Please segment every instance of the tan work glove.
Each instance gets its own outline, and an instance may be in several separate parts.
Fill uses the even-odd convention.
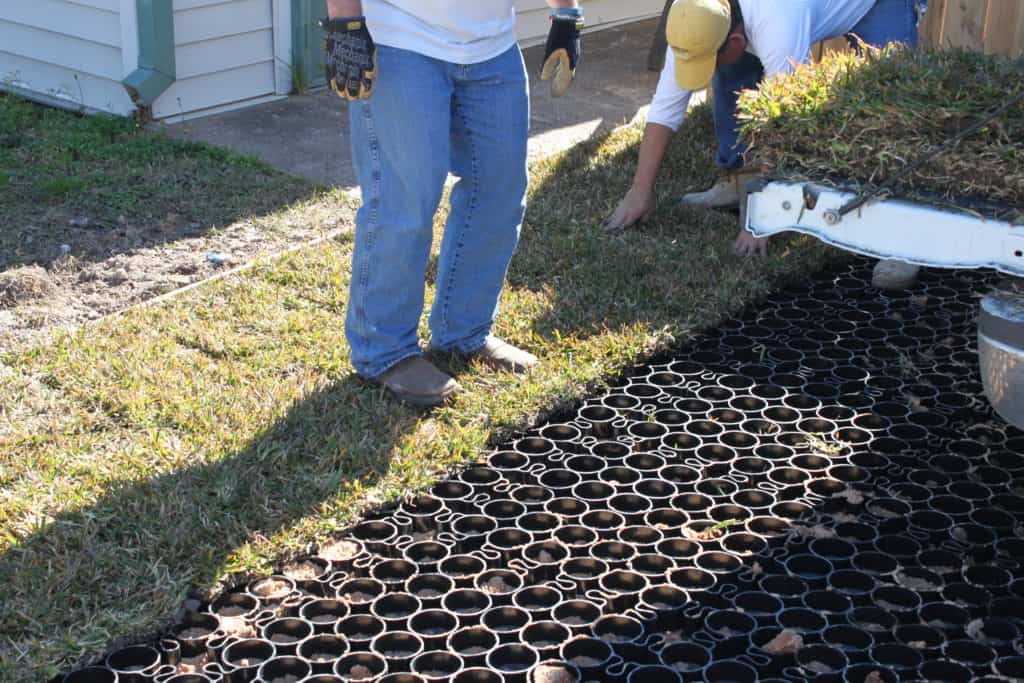
[[[542,81],[551,81],[551,94],[555,97],[560,97],[565,94],[574,79],[575,71],[580,60],[581,48],[580,32],[584,25],[582,10],[577,8],[552,10],[551,25],[546,45],[541,77]]]

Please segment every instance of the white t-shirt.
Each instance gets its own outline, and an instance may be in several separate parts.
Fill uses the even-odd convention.
[[[459,64],[478,63],[500,55],[516,43],[514,0],[362,0],[368,28],[375,42],[382,45],[413,51],[436,59]]]
[[[748,41],[747,51],[760,59],[764,68],[766,77],[792,70],[794,63],[803,63],[809,59],[812,44],[849,33],[875,4],[876,0],[738,0]],[[656,123],[677,130],[683,121],[690,98],[690,92],[680,87],[675,80],[675,60],[670,46],[647,119],[648,123]]]

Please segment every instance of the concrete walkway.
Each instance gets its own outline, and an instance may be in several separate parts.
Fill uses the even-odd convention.
[[[575,82],[565,97],[556,100],[550,97],[547,84],[538,80],[544,47],[533,47],[524,51],[531,80],[532,124],[530,146],[531,158],[541,157],[568,148],[594,134],[632,120],[640,109],[648,106],[659,75],[646,69],[646,61],[657,20],[646,20],[585,35],[583,41],[583,57]],[[329,91],[323,91],[180,123],[167,123],[164,128],[172,137],[205,142],[254,155],[285,171],[317,181],[343,187],[353,187],[356,183],[350,161],[346,104]]]

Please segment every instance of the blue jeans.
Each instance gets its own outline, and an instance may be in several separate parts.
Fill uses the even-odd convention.
[[[743,164],[742,156],[746,148],[739,140],[737,110],[738,93],[742,90],[756,88],[764,76],[762,64],[755,56],[747,53],[736,64],[719,66],[716,70],[712,80],[713,96],[713,113],[718,149],[716,161],[718,166],[729,169],[740,168]],[[891,42],[901,42],[916,46],[918,41],[916,6],[915,0],[877,0],[875,4],[850,32],[869,45],[882,46]]]
[[[529,114],[528,81],[518,46],[491,60],[468,65],[452,64],[402,49],[378,46],[378,78],[371,98],[351,104],[350,117],[353,162],[362,192],[362,205],[357,215],[346,333],[355,370],[366,378],[379,376],[397,363],[420,352],[417,329],[424,303],[425,277],[433,234],[432,226],[449,170],[459,178],[451,193],[451,209],[445,228],[437,270],[436,293],[429,321],[432,347],[470,352],[481,347],[490,333],[508,266],[516,247],[525,208]]]

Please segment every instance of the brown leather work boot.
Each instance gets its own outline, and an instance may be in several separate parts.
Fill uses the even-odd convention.
[[[536,356],[513,346],[494,336],[488,336],[483,347],[467,355],[471,358],[487,365],[493,369],[515,373],[523,373],[537,366],[540,362]]]
[[[437,368],[422,356],[418,355],[407,358],[372,380],[388,389],[396,397],[403,402],[418,407],[437,407],[462,390],[457,381]]]

